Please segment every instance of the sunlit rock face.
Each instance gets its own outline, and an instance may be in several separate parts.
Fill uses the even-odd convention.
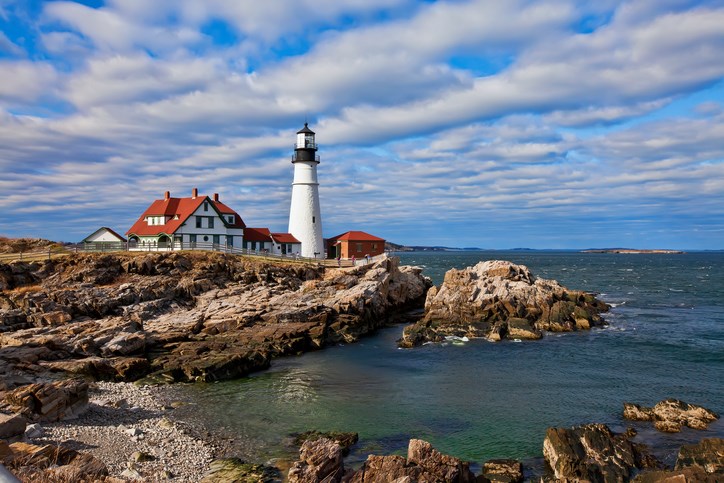
[[[353,268],[327,269],[317,264],[275,263],[209,252],[175,252],[140,254],[74,255],[48,261],[0,265],[0,346],[0,392],[54,372],[87,376],[101,380],[135,380],[148,375],[164,381],[211,381],[235,378],[267,367],[274,356],[305,352],[341,342],[351,342],[391,322],[404,310],[422,306],[430,281],[415,267],[400,267],[395,257]]]
[[[424,318],[416,324],[405,328],[399,344],[403,347],[412,347],[430,341],[440,341],[447,337],[483,337],[493,341],[505,339],[540,339],[545,331],[561,332],[587,329],[604,324],[600,314],[608,309],[607,305],[590,294],[565,288],[556,281],[537,278],[524,266],[505,261],[486,261],[461,270],[453,269],[446,273],[443,284],[439,288],[433,287],[427,294]]]

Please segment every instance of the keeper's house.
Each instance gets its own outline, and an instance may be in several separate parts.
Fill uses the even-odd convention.
[[[368,255],[371,257],[384,253],[385,239],[380,238],[362,231],[349,231],[327,240],[327,250],[328,258],[338,258],[349,259],[353,257],[357,259],[361,259]]]
[[[153,202],[126,233],[130,246],[140,249],[183,249],[196,248],[198,244],[205,248],[210,247],[212,243],[217,246],[241,247],[243,241],[245,225],[239,214],[219,200],[218,194],[214,194],[212,198],[198,195],[198,189],[194,188],[191,197],[183,198],[170,197],[170,192],[166,191],[164,198]]]
[[[83,239],[81,242],[84,246],[84,250],[98,250],[117,249],[120,247],[125,247],[127,240],[110,228],[106,227],[101,227],[90,235]]]

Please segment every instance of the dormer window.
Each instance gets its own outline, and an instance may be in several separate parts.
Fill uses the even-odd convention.
[[[204,211],[207,212],[208,210],[208,202],[204,202]]]
[[[234,216],[232,215],[228,215],[228,222],[231,224],[235,223],[234,222]]]

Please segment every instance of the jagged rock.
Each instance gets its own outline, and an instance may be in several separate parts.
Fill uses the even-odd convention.
[[[563,428],[548,428],[543,446],[544,458],[556,478],[568,481],[579,481],[583,480],[609,482],[624,481],[629,480],[635,471],[646,468],[657,468],[659,464],[643,447],[632,442],[624,435],[614,433],[604,424],[590,424],[569,429]]]
[[[300,460],[294,463],[289,471],[288,480],[291,483],[316,483],[324,481],[329,483],[340,482],[344,473],[342,457],[342,449],[338,443],[330,439],[322,438],[314,441],[305,441],[300,450]]]
[[[486,479],[488,482],[503,483],[518,483],[523,482],[523,472],[522,465],[518,460],[502,459],[486,461],[483,466],[482,477]]]
[[[694,445],[684,445],[680,448],[676,464],[675,469],[682,469],[688,467],[696,467],[701,468],[708,473],[715,474],[719,474],[724,480],[724,439],[720,438],[707,438]]]
[[[628,420],[641,421],[653,421],[654,417],[653,408],[649,408],[643,407],[637,404],[631,403],[624,403],[623,418]]]
[[[424,318],[416,324],[405,328],[402,337],[398,342],[401,347],[413,347],[427,341],[440,341],[446,336],[485,337],[493,341],[507,339],[539,339],[544,331],[564,331],[583,330],[604,324],[599,313],[608,310],[608,306],[586,292],[568,290],[555,281],[535,278],[526,267],[503,261],[486,261],[462,270],[449,270],[441,287],[429,289],[426,300]]]
[[[652,408],[643,407],[636,404],[628,403],[624,403],[624,410],[623,417],[630,420],[649,421],[653,421],[656,429],[663,432],[679,432],[682,426],[687,426],[693,429],[703,430],[707,428],[708,424],[720,418],[716,413],[701,406],[691,404],[675,399],[668,399],[658,403]]]
[[[471,483],[477,480],[469,468],[469,464],[451,456],[442,454],[433,448],[427,441],[413,439],[409,442],[407,459],[399,456],[382,456],[370,455],[362,467],[351,478],[351,483],[393,482],[392,481],[416,483],[414,482],[432,482]]]
[[[395,455],[385,456],[369,455],[363,466],[352,476],[350,483],[374,483],[386,481],[404,481],[405,477],[409,482],[416,482],[423,469],[415,466],[409,467],[404,457]]]
[[[8,439],[23,434],[26,428],[27,423],[24,417],[18,414],[10,414],[0,413],[0,439]]]
[[[85,381],[71,380],[66,380],[50,383],[37,383],[18,388],[8,393],[5,397],[6,404],[15,412],[22,414],[28,419],[36,421],[57,421],[76,417],[88,408],[88,385]]]
[[[431,444],[425,441],[417,439],[411,439],[408,448],[407,463],[416,465],[422,468],[424,472],[441,481],[456,482],[463,483],[475,481],[474,475],[470,472],[468,463],[447,455],[442,454],[433,448]]]

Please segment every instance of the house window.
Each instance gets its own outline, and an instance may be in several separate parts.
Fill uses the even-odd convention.
[[[208,242],[209,238],[209,237],[205,235],[203,238],[204,242]]]
[[[373,243],[372,246],[372,250],[376,250],[377,248],[377,243]]]
[[[220,245],[220,235],[213,235],[213,243],[218,245],[219,243]]]
[[[242,248],[245,249],[249,248],[248,247],[248,241],[244,240],[243,240],[242,244]]]
[[[234,222],[234,217],[233,215],[229,215],[228,217],[229,223],[233,224]]]
[[[207,212],[208,210],[208,202],[204,202],[204,211]]]
[[[191,234],[190,236],[189,234],[189,241],[192,248],[195,247],[197,241],[197,237],[195,234]]]
[[[214,228],[214,218],[212,217],[208,217],[208,228]]]
[[[202,228],[202,217],[198,216],[196,216],[196,228]]]
[[[228,236],[227,234],[226,239],[227,246],[232,247],[233,245],[233,236]]]
[[[356,251],[358,252],[362,252],[362,243],[356,243]]]
[[[257,242],[253,241],[251,243],[251,248],[252,250],[256,250],[256,243]]]

